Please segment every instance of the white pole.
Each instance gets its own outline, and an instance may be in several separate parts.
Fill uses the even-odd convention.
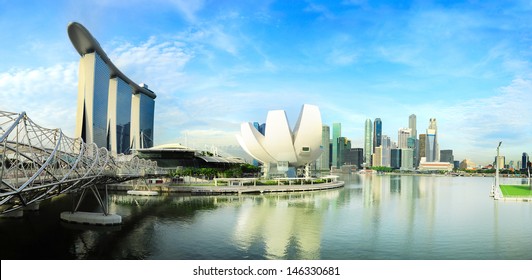
[[[495,188],[495,192],[498,193],[500,188],[499,185],[499,149],[502,143],[502,141],[500,141],[498,146],[497,149],[496,166]]]

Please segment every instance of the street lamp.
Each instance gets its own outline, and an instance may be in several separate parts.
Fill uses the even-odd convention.
[[[502,141],[500,141],[497,147],[496,167],[495,181],[494,192],[495,195],[495,191],[497,191],[498,193],[499,187],[499,150],[502,143]],[[496,195],[495,197],[497,197]]]

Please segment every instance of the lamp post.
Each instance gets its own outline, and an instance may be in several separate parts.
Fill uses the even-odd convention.
[[[498,194],[499,186],[499,150],[502,143],[502,141],[500,141],[497,147],[496,167],[495,182],[494,191],[494,195],[496,191]],[[495,195],[496,199],[498,196],[499,195]]]

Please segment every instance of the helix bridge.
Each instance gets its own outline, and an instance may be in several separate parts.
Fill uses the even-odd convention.
[[[80,138],[69,138],[59,129],[49,129],[40,126],[30,119],[25,112],[19,113],[0,111],[0,215],[30,207],[44,200],[66,193],[74,193],[80,196],[75,211],[87,193],[92,192],[102,207],[104,215],[108,215],[108,208],[104,197],[99,191],[97,186],[156,176],[162,172],[157,166],[156,162],[142,159],[131,155],[114,155],[105,148],[86,143]]]

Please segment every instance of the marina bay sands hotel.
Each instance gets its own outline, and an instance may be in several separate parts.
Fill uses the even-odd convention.
[[[153,146],[154,108],[156,95],[144,84],[136,84],[126,76],[113,64],[97,41],[83,25],[73,22],[68,25],[68,35],[73,45],[81,57],[79,67],[78,98],[75,136],[80,137],[87,143],[94,143],[99,147],[105,147],[114,154],[129,154],[132,149],[149,148]]]

